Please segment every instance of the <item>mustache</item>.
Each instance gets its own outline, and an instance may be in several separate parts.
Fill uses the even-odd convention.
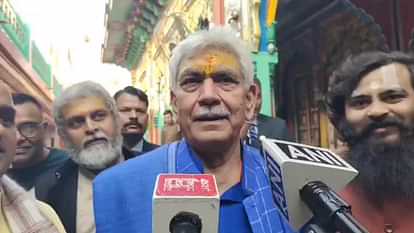
[[[215,106],[213,107],[200,107],[198,111],[198,112],[195,113],[193,117],[196,120],[205,120],[216,119],[229,118],[230,114],[230,112],[226,109],[223,107],[219,106]]]
[[[361,133],[363,135],[368,135],[372,133],[372,131],[377,130],[375,129],[381,128],[390,127],[390,126],[399,128],[401,130],[409,128],[399,119],[394,117],[389,117],[379,121],[375,121],[369,124]]]
[[[143,125],[139,123],[137,119],[131,119],[131,120],[123,125],[123,128],[126,128],[130,126],[135,126],[142,129],[143,127]]]

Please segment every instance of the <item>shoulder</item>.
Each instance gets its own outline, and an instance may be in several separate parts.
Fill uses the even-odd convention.
[[[65,160],[62,164],[62,166],[61,166],[57,169],[55,173],[54,173],[57,178],[61,178],[61,176],[66,176],[70,174],[77,173],[78,171],[79,165],[72,160],[73,159],[67,159],[69,160]]]
[[[159,147],[159,145],[151,143],[145,140],[144,141],[144,145],[145,149],[143,150],[148,149],[146,150],[151,150],[155,149]]]
[[[59,167],[65,163],[66,161],[70,160],[69,156],[68,155],[65,151],[59,149],[53,148],[49,151],[48,160],[47,158],[48,167]]]
[[[249,156],[254,159],[254,160],[258,162],[262,162],[263,160],[260,150],[256,148],[249,145],[245,145],[243,148],[244,152],[243,152],[245,156]]]
[[[167,160],[168,144],[147,153],[121,163],[100,173],[94,180],[93,185],[93,197],[95,217],[97,232],[150,232],[151,226],[151,219],[152,197],[156,179],[159,173],[167,173]]]
[[[59,233],[62,233],[66,232],[59,218],[54,210],[50,206],[45,203],[40,201],[36,201],[40,212],[49,220],[50,220],[57,229]]]
[[[35,186],[36,196],[38,199],[43,201],[48,200],[51,196],[56,195],[60,195],[63,191],[62,187],[68,188],[74,186],[70,184],[75,184],[78,173],[79,166],[69,158],[68,160],[64,161],[60,166],[55,169],[51,169],[46,172],[39,177],[37,182]],[[56,192],[59,194],[54,194]]]
[[[260,170],[266,170],[265,167],[265,163],[260,151],[257,148],[247,145],[243,148],[244,150],[244,160],[249,161],[249,164],[250,166]]]
[[[132,176],[159,171],[166,167],[167,156],[167,152],[168,144],[163,146],[139,156],[121,163],[111,168],[107,169],[102,172],[96,177],[94,182],[95,184],[106,181],[124,177],[127,176]]]
[[[49,169],[49,170],[40,176],[42,177],[38,179],[41,180],[42,185],[40,186],[46,186],[43,184],[50,183],[54,183],[59,181],[60,180],[65,179],[70,176],[71,176],[76,173],[77,174],[79,166],[74,162],[70,159],[66,159],[68,160],[63,161],[57,166],[53,169]]]
[[[246,167],[249,171],[253,173],[256,178],[260,179],[260,182],[266,182],[262,184],[265,185],[268,181],[268,173],[265,161],[263,156],[260,151],[256,148],[246,145],[244,148],[244,158],[243,158],[246,163]]]
[[[51,148],[49,152],[49,156],[53,156],[59,158],[69,158],[69,157],[66,151],[56,148]]]

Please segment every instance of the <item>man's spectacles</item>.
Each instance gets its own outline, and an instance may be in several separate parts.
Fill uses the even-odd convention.
[[[44,121],[43,123],[33,122],[27,122],[17,125],[17,129],[20,134],[21,135],[26,138],[35,138],[39,136],[40,132],[40,130],[44,124]]]

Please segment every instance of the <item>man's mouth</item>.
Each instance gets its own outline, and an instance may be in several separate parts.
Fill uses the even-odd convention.
[[[96,139],[89,140],[84,143],[84,148],[85,148],[96,145],[104,144],[108,142],[108,140],[104,138],[94,138]]]
[[[125,125],[124,128],[127,129],[131,129],[135,130],[137,129],[141,129],[142,127],[140,124],[136,123],[129,123]]]
[[[397,132],[399,131],[399,127],[390,125],[381,127],[374,128],[371,132],[372,134],[381,135],[389,134],[390,133]]]
[[[193,119],[196,121],[202,121],[200,122],[209,121],[215,121],[224,120],[228,119],[228,114],[205,114],[203,115],[197,116]]]
[[[23,154],[24,154],[29,150],[32,148],[29,146],[23,146],[21,147],[16,147],[16,155]]]

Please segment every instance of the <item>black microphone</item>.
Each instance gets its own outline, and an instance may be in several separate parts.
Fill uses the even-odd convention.
[[[351,206],[344,201],[341,197],[325,184],[320,181],[313,181],[306,184],[300,191],[300,197],[307,205],[314,215],[315,221],[319,223],[330,232],[353,233],[367,233],[369,232],[353,218],[351,211]]]
[[[172,218],[169,225],[169,229],[170,233],[201,233],[202,227],[202,222],[200,217],[196,214],[195,213],[182,211],[183,212],[180,212]]]

